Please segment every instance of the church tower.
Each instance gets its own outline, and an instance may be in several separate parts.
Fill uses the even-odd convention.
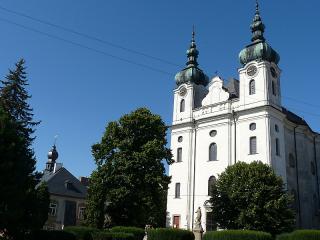
[[[250,27],[252,32],[251,44],[241,51],[239,55],[240,62],[243,67],[239,69],[240,81],[240,98],[241,104],[246,105],[258,106],[259,105],[271,105],[280,109],[281,105],[280,76],[281,72],[277,64],[279,63],[280,57],[276,51],[267,43],[263,35],[265,27],[260,16],[258,3],[257,1],[255,15],[252,23]]]

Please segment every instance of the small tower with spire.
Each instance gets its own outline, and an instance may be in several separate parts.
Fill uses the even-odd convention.
[[[55,143],[52,147],[52,148],[48,153],[48,160],[46,164],[46,169],[44,170],[48,173],[52,173],[54,170],[55,165],[59,155],[58,154],[57,149],[56,151],[56,146]]]
[[[280,108],[281,104],[280,77],[281,70],[279,69],[278,64],[280,60],[280,56],[267,42],[264,36],[265,26],[260,15],[260,12],[258,0],[256,0],[256,4],[254,17],[250,27],[252,34],[251,39],[251,43],[242,50],[239,55],[239,59],[242,66],[239,70],[240,80],[240,100],[242,105],[246,105],[250,104],[254,108],[257,104],[264,105],[272,105]]]
[[[197,107],[201,106],[201,102],[203,98],[207,92],[206,86],[208,85],[209,79],[207,75],[199,68],[198,60],[199,52],[197,49],[195,38],[195,31],[193,26],[191,41],[189,48],[186,53],[187,53],[187,58],[186,67],[176,74],[175,78],[176,86],[174,92],[174,107],[173,118],[174,122],[180,123],[184,122],[188,122],[192,121],[192,110]]]

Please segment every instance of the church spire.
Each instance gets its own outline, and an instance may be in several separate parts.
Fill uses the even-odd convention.
[[[265,29],[265,25],[264,25],[260,16],[259,7],[259,5],[258,0],[256,0],[256,10],[254,18],[252,23],[250,26],[252,32],[252,36],[251,40],[252,42],[265,41],[265,39],[263,35]]]
[[[195,36],[195,29],[193,25],[192,38],[191,43],[189,49],[187,50],[187,54],[188,60],[186,64],[188,66],[192,66],[197,67],[198,65],[197,59],[199,54],[198,50],[196,49]]]

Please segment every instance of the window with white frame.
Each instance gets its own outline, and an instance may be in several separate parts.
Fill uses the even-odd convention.
[[[57,210],[58,204],[55,202],[50,202],[49,207],[49,215],[52,216],[56,216],[57,212],[58,208]]]
[[[180,183],[176,183],[175,186],[175,198],[180,198]]]
[[[249,145],[250,149],[249,150],[250,154],[256,154],[257,152],[257,139],[254,135],[254,137],[250,137],[250,141],[249,144],[250,146]]]
[[[256,91],[255,86],[255,80],[251,80],[249,83],[249,95],[251,95],[255,94]]]
[[[279,140],[280,139],[276,138],[276,143],[275,141],[276,147],[276,155],[279,156],[280,156],[280,145]]]
[[[182,162],[182,148],[181,147],[177,149],[177,162]]]
[[[84,206],[80,206],[79,208],[78,215],[78,219],[83,220],[84,219],[84,215],[85,207]]]
[[[217,161],[217,144],[215,143],[211,143],[209,147],[209,161]]]
[[[183,98],[180,103],[180,112],[184,112],[185,110],[185,101]]]

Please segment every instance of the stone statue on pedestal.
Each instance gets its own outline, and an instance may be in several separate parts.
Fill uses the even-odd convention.
[[[195,236],[195,240],[202,240],[203,229],[201,223],[201,218],[202,216],[201,209],[199,206],[196,212],[195,211],[196,215],[194,225],[193,232]]]

